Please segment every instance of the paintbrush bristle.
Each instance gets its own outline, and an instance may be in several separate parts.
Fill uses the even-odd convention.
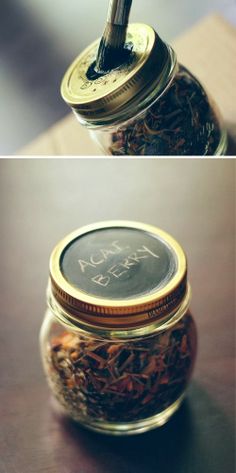
[[[105,30],[103,38],[104,38],[104,44],[114,48],[120,49],[124,47],[125,42],[126,38],[126,26],[112,25],[107,24],[107,26]]]
[[[96,67],[97,70],[105,72],[114,68],[122,62],[124,50],[124,47],[126,39],[126,27],[122,26],[114,25],[107,24],[103,35],[100,44],[97,56]]]

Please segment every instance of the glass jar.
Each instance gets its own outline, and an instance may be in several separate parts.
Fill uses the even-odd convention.
[[[182,403],[193,369],[196,355],[197,338],[195,324],[189,309],[191,291],[187,278],[186,260],[184,252],[177,242],[169,235],[155,227],[138,223],[114,221],[87,226],[75,232],[59,243],[52,254],[50,262],[50,280],[48,290],[48,307],[40,335],[42,357],[45,371],[52,392],[63,412],[89,429],[103,433],[115,435],[126,435],[144,432],[165,424]]]
[[[227,135],[218,109],[199,82],[185,67],[178,63],[176,55],[172,48],[163,42],[152,28],[143,24],[131,24],[128,29],[126,49],[129,53],[126,63],[104,75],[95,72],[95,60],[99,41],[95,42],[84,51],[69,68],[63,80],[61,89],[64,100],[70,105],[78,120],[89,129],[92,136],[105,154],[116,156],[149,155],[155,156],[196,155],[202,156],[209,155],[224,155],[227,148]]]

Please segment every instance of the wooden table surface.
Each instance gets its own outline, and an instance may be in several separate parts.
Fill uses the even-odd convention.
[[[21,160],[17,159],[0,161],[1,261],[0,283],[1,287],[0,399],[1,419],[0,473],[234,473],[234,361],[235,203],[235,163],[230,160],[117,160],[99,159],[69,160]],[[45,308],[45,291],[48,273],[48,259],[53,246],[69,232],[85,224],[108,219],[132,219],[156,225],[168,231],[180,241],[188,255],[190,276],[193,292],[192,309],[197,322],[199,334],[199,353],[195,372],[184,406],[165,427],[136,437],[116,439],[91,433],[65,419],[60,419],[55,415],[41,365],[38,346],[38,334]]]

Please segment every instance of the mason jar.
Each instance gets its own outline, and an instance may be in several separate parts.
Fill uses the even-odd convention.
[[[50,276],[47,297],[47,309],[40,333],[41,352],[46,376],[57,405],[62,412],[89,429],[110,435],[127,435],[141,433],[165,424],[181,405],[193,370],[197,347],[196,327],[189,308],[191,291],[187,276],[186,257],[180,245],[169,235],[156,227],[135,222],[113,221],[83,227],[68,236],[55,247],[50,260]]]
[[[63,98],[72,109],[80,123],[89,129],[92,137],[99,145],[104,154],[116,156],[148,155],[155,156],[196,155],[201,156],[226,154],[227,144],[227,134],[217,106],[210,97],[198,80],[182,65],[178,63],[174,50],[167,44],[162,41],[153,28],[144,24],[130,24],[128,28],[126,48],[126,62],[119,67],[103,75],[96,72],[96,56],[99,44],[99,40],[92,44],[75,60],[66,73],[62,82],[61,90]]]

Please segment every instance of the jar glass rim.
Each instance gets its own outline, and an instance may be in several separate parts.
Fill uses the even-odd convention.
[[[187,290],[184,298],[179,306],[179,307],[162,319],[139,327],[121,329],[112,327],[112,328],[97,326],[93,325],[74,317],[68,312],[57,302],[52,293],[50,282],[49,282],[47,290],[47,300],[48,310],[59,320],[61,324],[73,331],[79,332],[86,336],[91,336],[91,334],[99,339],[104,338],[116,341],[127,339],[131,340],[134,339],[154,336],[155,334],[166,331],[175,325],[180,320],[184,317],[189,308],[192,296],[192,291],[189,282],[187,285]]]

